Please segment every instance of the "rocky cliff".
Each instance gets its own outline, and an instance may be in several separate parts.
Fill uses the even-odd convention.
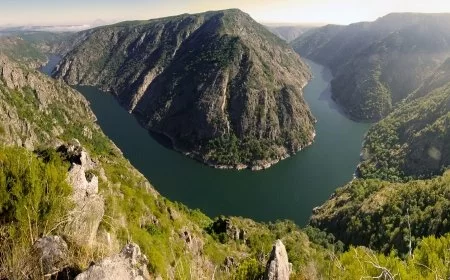
[[[15,62],[5,55],[0,53],[0,140],[6,144],[14,144],[32,149],[45,144],[59,145],[65,140],[70,140],[68,134],[78,138],[83,134],[91,138],[97,134],[93,130],[94,115],[90,110],[87,101],[79,93],[62,83],[58,83],[35,70],[29,69]]]
[[[80,43],[62,60],[54,75],[72,84],[93,85],[112,92],[128,110],[138,116],[143,125],[151,131],[167,136],[175,148],[216,167],[265,167],[298,151],[312,143],[314,136],[314,120],[302,96],[302,90],[310,77],[308,68],[288,45],[257,23],[246,14],[237,9],[135,22],[125,22],[79,33]]]

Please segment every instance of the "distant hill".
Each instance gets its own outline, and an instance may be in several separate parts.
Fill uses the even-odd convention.
[[[266,25],[266,28],[274,34],[289,43],[296,39],[297,38],[301,35],[310,30],[317,27],[318,26],[308,25],[294,25],[278,26]]]
[[[73,47],[71,46],[76,43],[74,35],[76,33],[68,32],[59,32],[55,33],[51,32],[35,31],[11,31],[2,34],[4,35],[0,37],[0,51],[15,60],[33,67],[34,68],[38,68],[47,62],[47,54],[64,54]]]
[[[11,33],[22,32],[77,32],[79,31],[88,29],[94,26],[100,26],[98,25],[80,24],[82,25],[39,25],[17,26],[12,26],[0,27],[0,32],[6,33],[7,32]],[[93,23],[97,23],[97,21]]]
[[[298,53],[328,66],[332,69],[335,77],[332,83],[333,98],[344,107],[350,116],[358,120],[379,120],[391,112],[392,108],[423,83],[450,55],[450,14],[418,14],[407,13],[403,14],[390,14],[373,22],[367,22],[357,23],[346,26],[330,25],[307,32],[294,41],[292,45]]]
[[[146,21],[125,22],[78,33],[79,43],[62,61],[55,74],[71,84],[93,85],[112,92],[129,111],[134,113],[149,130],[168,136],[175,148],[215,167],[258,168],[267,167],[312,143],[314,136],[314,119],[302,96],[302,89],[310,78],[309,69],[289,45],[271,33],[246,14],[236,9],[192,15],[183,15]]]

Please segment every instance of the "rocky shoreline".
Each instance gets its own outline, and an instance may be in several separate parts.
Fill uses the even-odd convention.
[[[306,145],[295,152],[291,153],[287,153],[280,157],[276,159],[270,160],[264,160],[256,161],[260,164],[250,165],[240,163],[232,165],[219,164],[209,161],[205,161],[199,156],[188,152],[182,151],[174,147],[175,150],[182,153],[186,156],[188,156],[210,167],[218,169],[229,170],[238,170],[238,171],[247,169],[253,171],[260,171],[265,170],[269,168],[283,160],[295,155],[299,152],[312,145],[316,136],[315,130],[312,135],[313,140]]]

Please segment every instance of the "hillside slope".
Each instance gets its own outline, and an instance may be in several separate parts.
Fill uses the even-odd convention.
[[[338,190],[321,206],[314,209],[310,224],[333,235],[347,245],[363,245],[387,253],[394,249],[403,255],[410,254],[426,235],[441,236],[450,232],[447,209],[450,204],[450,125],[450,83],[449,60],[447,60],[416,90],[395,107],[393,112],[370,129],[365,139],[362,154],[362,161],[358,167],[358,178]]]
[[[328,26],[316,29],[305,34],[292,43],[295,50],[300,54],[331,67],[335,77],[332,82],[333,97],[347,112],[351,117],[360,120],[379,120],[391,112],[392,108],[418,87],[450,56],[450,14],[410,14],[390,14],[373,22],[356,23],[348,26]]]
[[[394,181],[405,180],[411,178],[427,178],[441,174],[450,165],[450,73],[447,61],[428,79],[402,103],[397,106],[395,110],[384,119],[370,129],[364,143],[362,161],[358,169],[360,177],[367,178],[376,178]]]
[[[139,22],[126,22],[82,32],[78,36],[83,39],[62,61],[54,74],[71,84],[93,85],[112,92],[129,111],[134,113],[150,131],[165,135],[170,139],[175,149],[182,151],[206,163],[219,167],[265,167],[298,151],[312,143],[314,136],[314,119],[302,96],[302,90],[310,77],[309,69],[289,46],[241,11],[236,9],[192,15],[185,15]]]
[[[48,59],[47,54],[58,54],[62,55],[68,52],[78,42],[75,33],[60,33],[24,31],[16,31],[0,37],[0,51],[9,56],[17,60],[34,68],[38,68],[46,63]]]
[[[404,183],[392,183],[384,181],[369,179],[364,180],[358,179],[337,190],[328,201],[321,206],[314,209],[310,222],[311,225],[332,234],[348,246],[364,246],[387,253],[394,249],[401,254],[406,254],[409,250],[410,240],[412,248],[416,247],[425,236],[442,236],[450,232],[450,225],[448,220],[450,201],[450,172],[447,172],[442,176],[427,180],[417,180]]]

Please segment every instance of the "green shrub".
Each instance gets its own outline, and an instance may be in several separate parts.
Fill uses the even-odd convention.
[[[240,263],[234,274],[233,280],[254,280],[261,279],[262,276],[264,272],[264,266],[254,258],[249,258]]]
[[[40,158],[22,148],[8,148],[0,147],[0,278],[5,277],[12,279],[24,276],[20,273],[32,273],[37,270],[38,264],[32,258],[29,251],[30,245],[44,235],[57,233],[61,226],[71,205],[68,198],[71,192],[70,186],[66,182],[67,166],[53,151],[41,152],[44,158]]]

